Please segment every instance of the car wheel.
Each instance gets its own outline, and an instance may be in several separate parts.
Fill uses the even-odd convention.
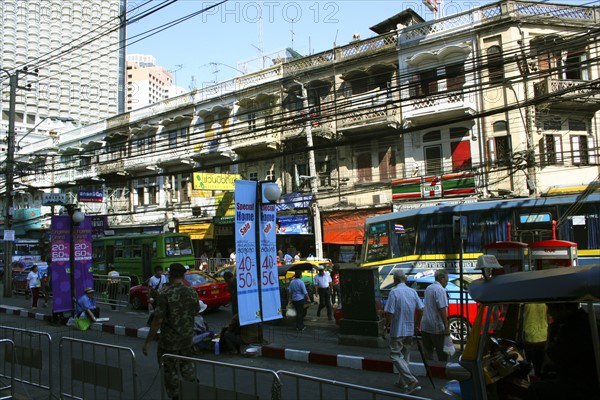
[[[140,310],[144,308],[141,298],[138,296],[132,296],[130,303],[131,305],[134,310]]]
[[[459,317],[450,317],[448,323],[449,321],[449,325],[450,335],[452,340],[457,343],[463,340],[463,344],[466,341],[471,328],[469,322]],[[463,321],[461,325],[461,320]]]

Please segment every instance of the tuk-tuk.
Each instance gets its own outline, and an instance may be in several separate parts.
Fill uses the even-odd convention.
[[[600,265],[582,267],[560,268],[547,270],[520,272],[490,277],[472,282],[469,288],[470,296],[481,304],[473,327],[458,363],[447,363],[446,376],[452,380],[441,390],[454,398],[481,400],[509,400],[526,399],[530,394],[530,385],[536,385],[545,378],[533,373],[524,348],[523,334],[525,323],[525,309],[535,304],[554,308],[571,304],[576,309],[578,304],[583,309],[582,319],[589,328],[589,332],[579,330],[582,339],[592,340],[589,350],[592,364],[590,380],[582,376],[572,390],[573,395],[564,398],[600,398],[600,392],[596,392],[596,396],[577,397],[578,392],[588,390],[586,384],[596,388],[600,378],[600,345],[597,308],[600,301]],[[583,316],[587,312],[587,321]]]

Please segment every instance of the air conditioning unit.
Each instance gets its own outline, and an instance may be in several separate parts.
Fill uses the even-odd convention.
[[[374,204],[378,204],[387,203],[387,198],[386,194],[375,194],[377,195],[373,195],[373,202]]]

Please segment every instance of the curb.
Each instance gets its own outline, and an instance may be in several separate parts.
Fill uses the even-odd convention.
[[[392,373],[396,372],[391,360],[386,360],[347,355],[322,353],[305,350],[288,349],[274,346],[263,345],[260,352],[263,357],[338,367],[377,372]],[[145,339],[149,332],[149,327],[134,328],[106,323],[96,323],[90,325],[91,330],[123,336]],[[4,314],[25,317],[51,323],[53,319],[51,315],[29,311],[20,307],[0,305],[0,314]],[[444,363],[431,362],[429,368],[433,378],[446,378]],[[410,368],[414,375],[422,377],[427,375],[424,364],[411,362]]]
[[[264,357],[309,363],[348,368],[360,370],[389,373],[396,373],[392,360],[385,360],[369,358],[358,356],[338,355],[314,352],[310,351],[289,349],[266,345],[261,348],[261,355]],[[432,362],[429,367],[432,377],[437,378],[446,378],[445,367],[445,363]],[[414,375],[422,377],[427,376],[424,364],[411,362],[410,368]]]

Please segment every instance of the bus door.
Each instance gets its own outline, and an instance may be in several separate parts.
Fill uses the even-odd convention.
[[[553,268],[577,266],[577,243],[560,240],[546,240],[529,244],[530,260],[530,265],[533,270],[541,270]]]
[[[499,263],[504,268],[500,269],[494,269],[491,275],[498,275],[515,272],[526,271],[530,269],[528,254],[528,246],[526,243],[514,241],[501,241],[486,245],[485,245],[482,252],[487,255],[494,255]]]
[[[150,278],[153,274],[152,268],[152,264],[153,250],[151,244],[145,242],[142,246],[142,269],[143,277],[142,275],[143,282]]]
[[[107,272],[108,270],[108,265],[115,265],[114,260],[115,262],[115,250],[114,245],[107,245],[105,248],[105,252],[104,256],[105,258],[104,271]]]

